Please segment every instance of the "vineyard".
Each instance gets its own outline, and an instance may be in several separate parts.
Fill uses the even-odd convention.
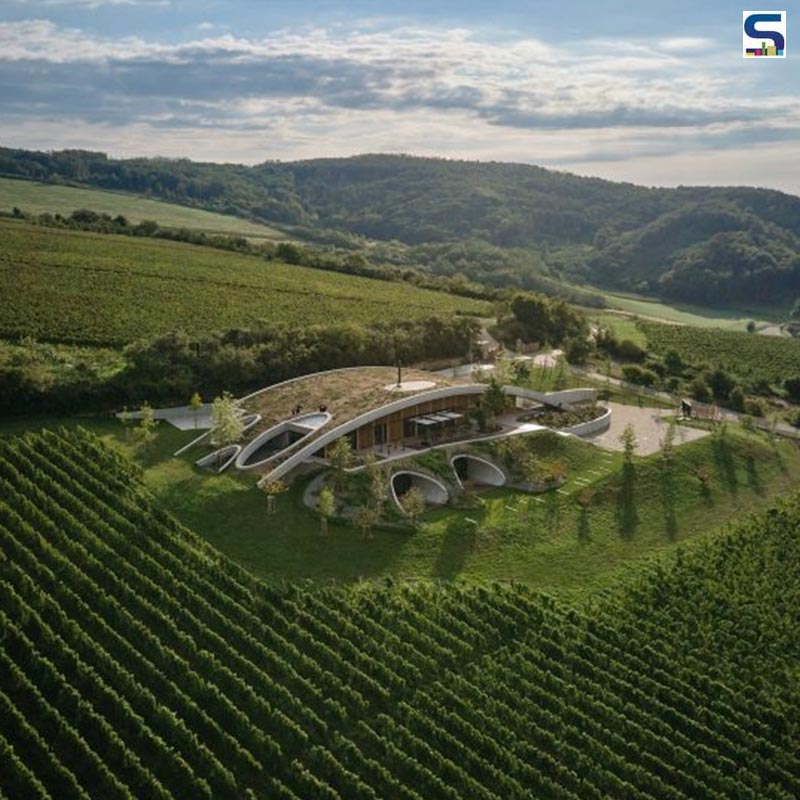
[[[800,340],[728,331],[656,323],[640,320],[637,324],[644,333],[651,349],[662,355],[671,350],[675,350],[686,364],[695,365],[707,364],[730,372],[751,383],[762,381],[775,385],[781,383],[786,377],[800,376]]]
[[[791,800],[800,796],[796,677],[800,646],[796,613],[800,592],[800,503],[787,504],[648,574],[620,597],[606,597],[587,613],[561,608],[546,597],[514,584],[489,587],[362,585],[349,588],[273,589],[232,564],[154,505],[130,463],[81,430],[0,440],[0,759],[0,798],[263,798],[349,800],[445,798],[670,799]]]
[[[0,338],[32,337],[44,341],[111,346],[180,329],[196,334],[230,328],[277,324],[297,326],[341,320],[368,322],[457,313],[488,314],[490,309],[485,303],[407,285],[261,260],[256,257],[161,240],[93,234],[40,227],[9,220],[0,220],[3,248],[0,258],[0,276],[4,289],[0,301]]]

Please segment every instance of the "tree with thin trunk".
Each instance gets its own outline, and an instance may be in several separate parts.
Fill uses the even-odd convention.
[[[327,453],[329,462],[334,471],[334,484],[337,491],[341,492],[343,488],[346,477],[346,469],[351,465],[353,457],[352,446],[348,438],[344,437],[339,437],[328,449]]]
[[[379,516],[377,509],[370,505],[364,505],[359,508],[353,519],[354,524],[361,529],[363,538],[368,539],[372,538],[372,527],[377,523]]]
[[[199,410],[202,408],[203,402],[202,398],[199,392],[195,392],[190,399],[189,405],[193,413],[195,430],[198,426],[198,420]]]
[[[333,491],[327,486],[320,491],[317,501],[317,511],[320,516],[320,534],[325,537],[328,533],[328,526],[329,518],[335,513],[335,497]]]
[[[211,443],[220,448],[234,444],[241,438],[244,426],[240,409],[230,393],[226,392],[221,396],[215,398],[212,405],[212,422],[213,428]]]
[[[383,509],[386,497],[388,478],[385,471],[376,465],[376,461],[375,457],[372,453],[368,453],[364,456],[365,470],[370,505],[374,507],[379,516],[383,513]]]
[[[494,428],[497,416],[503,413],[506,407],[507,402],[507,398],[500,385],[493,376],[488,385],[481,398],[481,407],[486,415],[487,419],[487,427],[490,429]]]
[[[134,432],[136,439],[144,446],[148,446],[155,438],[155,430],[156,422],[153,410],[149,404],[145,402],[141,407],[140,412],[140,422]]]
[[[412,526],[416,527],[420,516],[424,513],[427,508],[427,501],[422,491],[417,486],[412,486],[400,499],[400,503],[405,513],[410,519]]]
[[[274,514],[276,511],[276,506],[277,498],[288,490],[288,486],[284,482],[279,479],[275,479],[267,482],[263,486],[263,490],[267,497],[267,514]]]
[[[633,464],[633,458],[638,447],[638,443],[634,427],[629,423],[625,428],[619,438],[620,443],[623,445],[623,459],[625,467]]]

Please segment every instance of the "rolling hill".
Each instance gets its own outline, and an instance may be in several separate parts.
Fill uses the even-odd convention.
[[[800,794],[796,668],[800,654],[797,618],[800,507],[795,499],[647,572],[621,593],[579,611],[517,585],[363,585],[307,588],[267,586],[230,562],[156,506],[125,459],[85,432],[44,432],[0,441],[0,757],[0,797],[25,799],[240,798],[355,800],[442,798],[596,800],[607,798],[690,800],[788,800]]]
[[[790,306],[800,285],[800,198],[771,190],[740,187],[690,187],[655,189],[555,172],[530,165],[468,162],[383,155],[242,166],[159,159],[115,160],[97,152],[67,151],[48,154],[0,148],[0,174],[132,192],[274,224],[289,224],[304,235],[368,249],[375,260],[421,265],[444,274],[460,273],[496,285],[526,285],[544,280],[575,282],[705,304]]]
[[[33,214],[58,213],[67,216],[76,210],[86,209],[115,216],[121,214],[134,224],[147,220],[155,220],[163,227],[192,229],[211,234],[240,235],[255,241],[283,241],[291,238],[278,230],[234,216],[216,213],[153,199],[133,196],[125,193],[50,184],[14,179],[0,178],[0,211],[9,211],[17,207]]]
[[[9,338],[33,337],[44,341],[111,346],[180,329],[196,335],[228,328],[286,325],[301,327],[335,320],[356,323],[414,318],[460,313],[479,315],[490,313],[490,304],[405,284],[330,272],[203,247],[155,239],[96,234],[44,227],[10,219],[0,219],[0,236],[4,244],[0,256],[0,275],[4,288],[0,302],[0,335]]]

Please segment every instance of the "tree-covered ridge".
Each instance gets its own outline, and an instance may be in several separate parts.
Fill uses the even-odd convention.
[[[549,282],[577,281],[701,302],[785,304],[784,294],[800,280],[800,199],[773,190],[707,187],[655,189],[556,172],[529,165],[473,162],[381,155],[245,166],[194,163],[186,160],[148,159],[112,160],[102,154],[79,151],[47,153],[0,149],[0,174],[135,192],[261,221],[292,226],[295,234],[364,250],[382,262],[423,266],[440,274],[457,274],[496,285],[511,285],[542,290]]]
[[[800,793],[795,670],[800,651],[795,609],[800,591],[800,502],[790,502],[649,573],[619,597],[603,599],[585,613],[567,609],[520,586],[465,587],[371,585],[304,589],[268,587],[231,563],[155,507],[127,463],[81,431],[0,441],[0,623],[4,640],[0,656],[0,796],[35,798],[365,798],[586,798],[791,800]]]

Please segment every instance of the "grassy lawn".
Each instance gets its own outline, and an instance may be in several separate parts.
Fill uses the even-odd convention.
[[[590,316],[590,321],[598,324],[603,327],[608,329],[614,333],[618,340],[629,340],[646,349],[647,345],[647,340],[645,335],[639,328],[633,318],[627,315],[610,313],[598,313]]]
[[[279,230],[236,217],[211,212],[133,195],[95,189],[88,189],[48,184],[18,179],[0,178],[0,210],[9,211],[16,206],[29,213],[59,213],[66,216],[79,209],[87,209],[114,216],[121,214],[136,223],[146,220],[154,220],[164,227],[179,228],[183,227],[215,234],[244,235],[251,239],[284,241],[289,238]]]
[[[406,579],[518,580],[567,598],[580,599],[604,589],[632,574],[645,559],[671,552],[678,544],[711,534],[722,525],[762,506],[769,498],[795,487],[800,473],[800,450],[790,442],[773,443],[763,434],[748,434],[731,426],[723,438],[712,436],[676,449],[671,470],[664,472],[659,455],[636,459],[634,474],[627,481],[622,479],[621,456],[572,439],[561,456],[569,463],[569,478],[561,491],[533,497],[502,488],[484,492],[481,506],[468,510],[444,508],[428,513],[419,531],[376,530],[369,541],[346,523],[331,523],[329,537],[320,537],[317,516],[302,505],[302,481],[279,499],[275,515],[266,514],[266,498],[254,485],[254,478],[233,473],[214,476],[194,468],[192,454],[176,459],[170,454],[195,435],[160,423],[156,442],[145,451],[137,451],[119,422],[109,419],[67,420],[44,418],[3,421],[0,433],[9,434],[43,426],[82,424],[135,458],[144,467],[146,483],[166,508],[230,557],[268,580],[352,580],[390,576]],[[697,470],[707,473],[707,487],[698,478]]]
[[[788,314],[789,306],[784,310],[778,309],[730,310],[704,307],[681,303],[666,303],[650,298],[635,295],[600,292],[605,298],[610,308],[619,310],[644,317],[651,317],[660,320],[701,327],[718,328],[728,330],[744,331],[749,320],[755,320],[759,327],[766,327],[773,322],[785,319]]]

